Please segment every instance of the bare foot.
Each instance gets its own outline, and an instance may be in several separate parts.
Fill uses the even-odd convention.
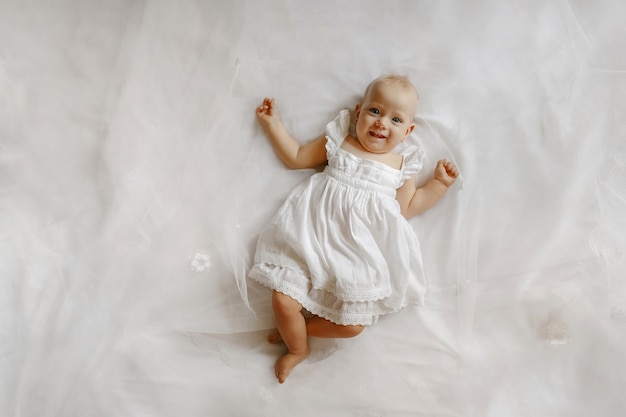
[[[284,382],[294,367],[304,360],[309,356],[309,352],[307,349],[306,353],[301,354],[297,354],[287,353],[278,359],[275,364],[275,373],[278,380],[281,384]]]
[[[267,341],[272,344],[279,344],[283,342],[282,336],[280,334],[278,330],[279,329],[274,329],[267,337]]]

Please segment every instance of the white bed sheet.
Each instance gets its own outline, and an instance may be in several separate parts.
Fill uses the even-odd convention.
[[[626,414],[626,259],[626,25],[626,3],[617,0],[445,1],[185,1],[2,1],[0,5],[0,414],[4,416],[511,416],[622,416]],[[439,157],[454,158],[464,176],[437,207],[412,222],[423,244],[429,290],[425,309],[410,308],[386,317],[354,340],[312,340],[313,354],[280,386],[271,369],[281,349],[264,340],[272,321],[267,290],[246,282],[256,236],[293,186],[313,171],[287,171],[277,160],[255,120],[254,109],[264,96],[275,96],[288,129],[303,142],[317,136],[340,108],[353,108],[369,80],[387,71],[408,74],[422,94],[415,137],[426,149],[425,179]]]

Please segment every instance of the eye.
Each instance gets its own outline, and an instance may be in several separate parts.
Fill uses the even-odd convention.
[[[399,117],[395,117],[391,120],[393,120],[393,122],[398,123],[402,123],[402,119],[399,118]]]
[[[369,111],[373,114],[377,115],[381,112],[376,108],[370,108]]]

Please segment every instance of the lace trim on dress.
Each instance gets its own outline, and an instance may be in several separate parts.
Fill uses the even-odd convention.
[[[368,290],[360,289],[351,289],[347,288],[343,289],[331,288],[311,285],[311,281],[320,281],[319,277],[311,276],[308,271],[304,271],[290,259],[278,256],[267,256],[263,262],[256,263],[253,268],[255,271],[253,278],[258,281],[272,287],[278,286],[281,282],[286,281],[293,287],[297,287],[304,293],[312,290],[321,291],[330,295],[337,301],[359,303],[376,302],[387,299],[392,294],[392,288],[388,283],[377,288]],[[257,272],[261,272],[260,276]],[[322,277],[321,281],[325,281]]]
[[[369,325],[375,323],[379,316],[397,312],[410,303],[400,302],[394,305],[389,304],[390,298],[385,298],[377,300],[357,301],[344,301],[335,297],[332,293],[319,289],[310,288],[309,284],[298,285],[295,281],[300,281],[296,275],[302,275],[299,271],[277,265],[265,263],[254,264],[249,276],[260,283],[274,290],[289,296],[300,303],[307,311],[340,325]],[[316,292],[323,293],[323,297],[314,297],[319,301],[315,301],[306,294],[309,292]],[[419,298],[418,304],[423,305],[423,299]],[[302,277],[307,282],[309,278]]]

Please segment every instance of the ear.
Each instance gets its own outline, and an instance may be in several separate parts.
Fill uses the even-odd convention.
[[[405,135],[403,141],[411,134],[415,127],[415,125],[416,124],[412,123],[411,124],[407,129],[405,133]]]
[[[358,120],[359,114],[360,116],[360,111],[361,107],[360,104],[357,104],[355,107],[355,121]]]

